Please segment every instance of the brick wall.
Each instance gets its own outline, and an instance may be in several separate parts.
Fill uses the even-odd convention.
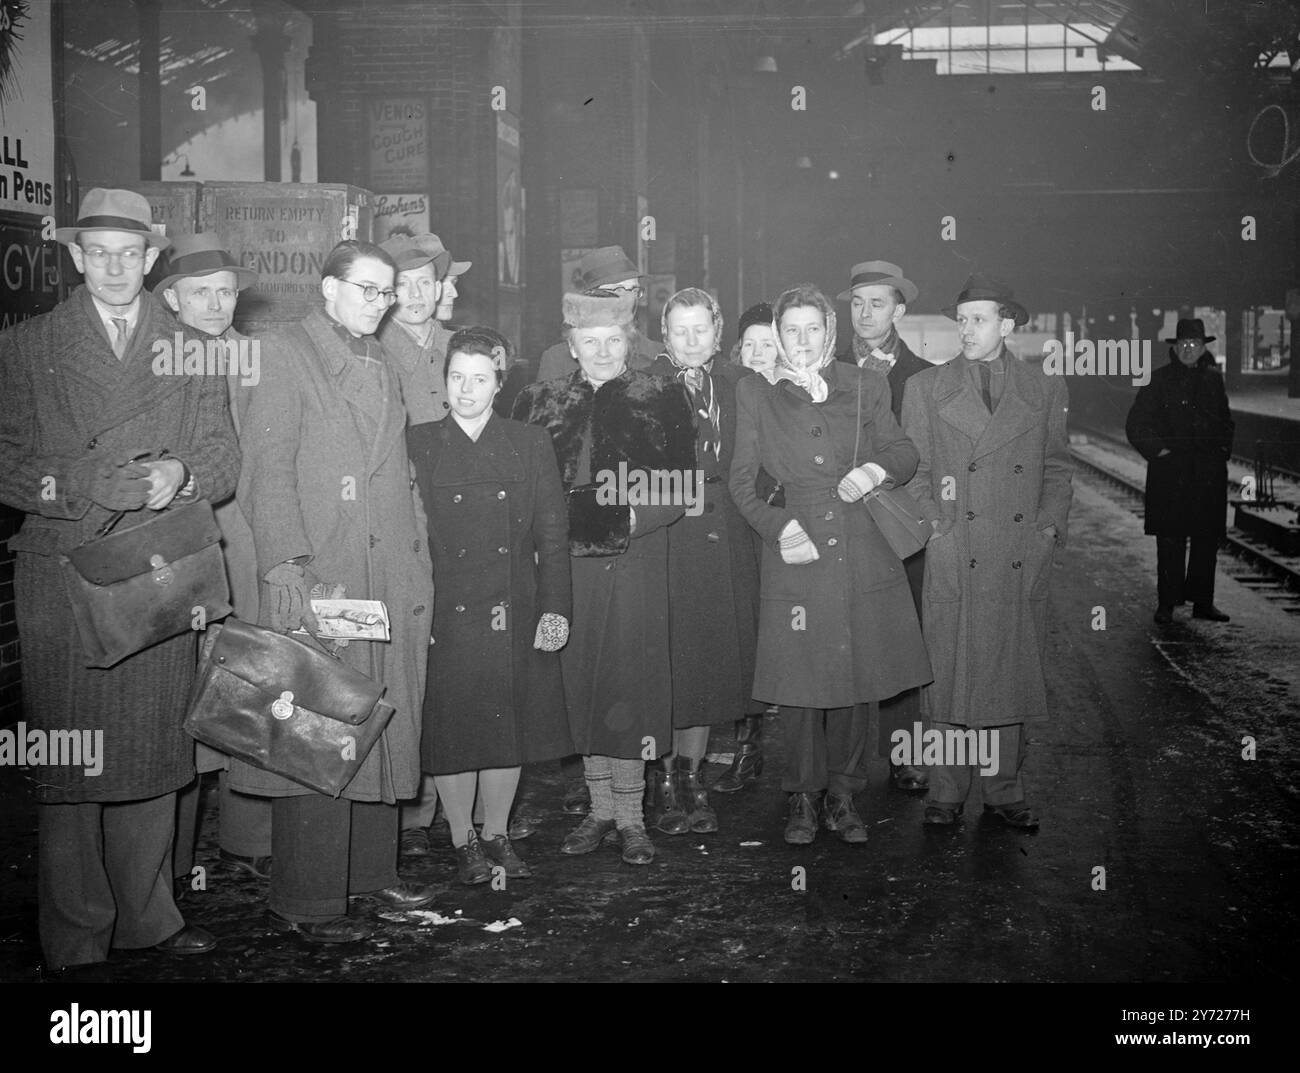
[[[23,516],[20,512],[0,506],[0,726],[7,726],[17,721],[21,715],[21,680],[22,676],[15,614],[13,556],[7,549],[7,540],[16,533]]]

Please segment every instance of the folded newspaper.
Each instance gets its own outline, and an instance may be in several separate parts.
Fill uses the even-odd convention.
[[[310,603],[319,625],[319,636],[331,639],[390,641],[390,622],[386,605],[379,600],[312,598]]]

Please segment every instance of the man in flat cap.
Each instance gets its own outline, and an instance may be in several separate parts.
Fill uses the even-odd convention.
[[[933,766],[924,823],[943,827],[954,824],[964,808],[978,754],[995,758],[980,767],[985,810],[1017,829],[1034,829],[1039,822],[1026,802],[1019,770],[1025,753],[1024,723],[1046,711],[1044,668],[1048,598],[1055,547],[1065,543],[1072,490],[1066,423],[1067,395],[1064,381],[1016,358],[1004,343],[1016,326],[1028,322],[1028,312],[1006,285],[979,274],[971,276],[947,314],[958,322],[962,351],[952,362],[920,372],[907,382],[903,406],[903,428],[921,455],[917,471],[908,488],[936,529],[926,549],[922,624],[936,680],[922,690],[922,712],[946,745],[942,762]]]
[[[166,274],[153,288],[190,334],[205,345],[205,364],[209,350],[225,362],[212,362],[208,373],[224,371],[233,423],[239,433],[240,394],[260,380],[260,347],[232,326],[239,293],[257,280],[257,272],[238,264],[214,232],[176,236],[167,252]],[[269,800],[233,792],[228,785],[225,755],[196,742],[196,764],[200,773],[219,769],[219,851],[222,862],[258,877],[269,878],[271,843],[271,810]],[[258,622],[259,586],[252,532],[233,495],[215,508],[235,614],[246,622]],[[190,889],[200,805],[200,778],[177,794],[177,827],[173,864],[178,899]]]
[[[1234,426],[1223,382],[1213,355],[1205,346],[1216,337],[1207,336],[1201,318],[1179,319],[1167,364],[1154,372],[1149,384],[1139,389],[1125,424],[1128,440],[1148,461],[1144,518],[1145,532],[1157,538],[1157,625],[1171,624],[1175,607],[1191,599],[1194,618],[1218,622],[1228,622],[1230,617],[1213,605],[1217,548],[1226,531],[1225,501]]]
[[[28,728],[102,742],[102,753],[93,763],[33,766],[39,825],[38,905],[40,939],[47,967],[55,969],[105,961],[111,949],[153,948],[176,954],[204,954],[217,944],[209,932],[186,924],[174,901],[171,875],[176,792],[195,778],[193,741],[181,728],[195,667],[196,639],[188,632],[144,650],[107,669],[88,669],[61,574],[60,557],[89,539],[120,511],[117,534],[144,523],[169,506],[203,497],[219,502],[234,490],[240,458],[222,379],[183,372],[155,375],[155,348],[174,345],[178,322],[141,285],[167,239],[152,230],[150,205],[141,194],[95,187],[83,199],[76,224],[55,230],[85,282],[53,311],[18,324],[0,337],[0,501],[27,514],[14,539],[17,621],[23,656],[25,714]]]
[[[917,286],[903,275],[901,267],[887,261],[875,260],[854,264],[848,288],[836,297],[849,303],[853,334],[848,346],[836,357],[885,376],[889,382],[892,412],[900,422],[905,382],[912,376],[931,367],[930,363],[916,356],[898,333],[897,326],[919,294]],[[879,703],[879,749],[887,756],[893,731],[905,728],[910,734],[920,718],[920,689],[914,688]],[[906,791],[924,791],[928,786],[928,774],[922,766],[890,762],[892,784]],[[917,611],[921,614],[921,595],[925,558],[923,549],[903,562]]]
[[[644,296],[643,278],[620,246],[608,246],[591,250],[580,260],[573,291],[585,293],[598,289],[617,294],[634,295],[634,310]],[[569,376],[575,369],[575,360],[567,343],[562,340],[544,351],[539,362],[537,380],[542,381]],[[634,370],[645,370],[653,363],[660,349],[633,326],[627,360],[628,367]]]
[[[396,282],[397,302],[376,333],[397,370],[410,425],[443,419],[449,411],[442,371],[447,343],[453,333],[436,318],[450,268],[468,269],[469,263],[455,264],[438,235],[425,234],[417,236],[393,236],[380,245],[392,257],[399,268]]]

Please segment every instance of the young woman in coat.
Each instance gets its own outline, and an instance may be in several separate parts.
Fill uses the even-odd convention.
[[[626,367],[635,297],[598,293],[564,296],[565,331],[579,367],[570,377],[527,385],[516,399],[514,417],[549,431],[568,498],[569,548],[572,558],[573,628],[560,662],[574,747],[582,756],[592,804],[588,816],[565,840],[562,853],[589,853],[617,828],[627,864],[649,864],[655,855],[643,819],[644,762],[670,749],[673,729],[670,648],[667,526],[685,513],[681,496],[643,495],[663,488],[666,477],[680,482],[695,469],[695,435],[689,402],[682,386]]]
[[[448,819],[462,884],[486,883],[499,863],[511,879],[532,875],[507,837],[509,817],[523,763],[555,759],[571,753],[558,652],[567,638],[572,599],[564,496],[550,439],[543,430],[494,415],[493,404],[510,367],[505,339],[489,328],[465,328],[451,338],[443,373],[451,410],[448,418],[407,429],[408,450],[429,521],[429,543],[437,586],[421,751],[422,767],[433,776]],[[482,840],[473,831],[472,816],[476,793],[485,804]]]
[[[695,412],[697,468],[694,490],[698,502],[668,530],[670,623],[673,689],[673,748],[661,757],[655,780],[658,829],[669,834],[716,832],[717,821],[699,772],[708,747],[710,723],[731,721],[747,714],[762,716],[763,707],[750,699],[757,639],[758,574],[751,546],[751,530],[737,510],[727,486],[736,429],[735,386],[742,370],[716,359],[722,339],[723,317],[715,300],[704,290],[686,287],[669,298],[662,313],[662,334],[665,349],[648,371],[684,384]]]
[[[773,306],[779,354],[776,368],[762,379],[746,376],[737,386],[738,421],[729,488],[741,512],[764,539],[758,653],[753,696],[779,704],[789,757],[782,787],[791,795],[786,842],[805,845],[814,839],[825,795],[824,824],[846,842],[863,843],[867,835],[851,796],[865,785],[858,771],[866,739],[865,709],[853,708],[931,681],[930,667],[903,567],[859,500],[874,487],[907,481],[916,469],[918,453],[894,420],[886,379],[834,360],[835,312],[818,289],[807,284],[784,292]],[[754,489],[760,466],[783,485],[784,507],[762,501]]]
[[[369,927],[347,916],[348,894],[367,894],[387,908],[414,908],[433,899],[432,891],[401,882],[397,876],[398,800],[413,797],[419,786],[421,713],[433,602],[432,572],[422,520],[418,519],[405,440],[406,416],[396,378],[373,332],[394,296],[395,265],[387,253],[371,243],[347,240],[334,247],[321,270],[324,305],[298,324],[262,338],[262,381],[241,398],[240,436],[244,459],[236,498],[252,529],[262,586],[259,623],[279,630],[316,626],[309,604],[314,587],[352,599],[382,600],[388,607],[392,635],[388,643],[353,641],[338,653],[346,663],[386,686],[385,699],[396,711],[340,799],[328,798],[290,779],[232,760],[230,783],[235,791],[273,797],[272,925],[316,942],[333,943],[364,939]]]

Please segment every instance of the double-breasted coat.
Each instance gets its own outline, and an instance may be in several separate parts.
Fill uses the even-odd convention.
[[[429,522],[429,541],[437,587],[423,725],[422,766],[428,773],[447,774],[554,759],[572,753],[558,653],[545,653],[533,647],[539,620],[547,612],[573,618],[565,501],[550,437],[542,429],[491,415],[474,442],[453,418],[411,427],[407,432],[408,448]]]
[[[854,465],[876,462],[894,484],[908,481],[916,467],[917,453],[893,417],[885,378],[833,361],[821,371],[829,390],[825,402],[814,403],[807,391],[784,379],[771,386],[761,377],[744,377],[737,385],[738,422],[729,488],[742,514],[763,538],[760,621],[753,695],[759,700],[793,707],[840,708],[889,697],[930,680],[930,669],[903,567],[861,502],[845,503],[838,497],[837,484]],[[791,520],[797,520],[819,551],[817,561],[798,565],[785,564],[779,550],[778,536]],[[784,487],[785,507],[770,506],[757,497],[754,481],[761,464]]]
[[[196,637],[188,632],[147,649],[108,669],[87,668],[57,558],[92,536],[113,513],[88,499],[84,469],[101,458],[119,462],[148,451],[166,450],[189,466],[201,496],[217,502],[232,491],[240,463],[222,376],[154,374],[155,344],[172,346],[181,326],[151,294],[141,292],[139,320],[121,361],[115,356],[88,291],[82,286],[53,310],[0,334],[0,500],[28,515],[8,547],[16,553],[15,586],[18,629],[23,652],[25,715],[30,727],[103,732],[103,772],[89,776],[82,766],[45,766],[36,771],[37,799],[45,803],[143,800],[176,790],[194,779],[194,741],[181,729],[195,667]],[[143,507],[126,515],[116,528],[121,532],[157,516]]]
[[[649,736],[652,755],[670,751],[672,730],[672,678],[670,652],[667,526],[684,515],[683,503],[630,503],[618,493],[618,484],[606,485],[619,501],[601,503],[594,482],[632,482],[653,473],[683,475],[695,468],[695,432],[685,389],[655,376],[630,369],[596,389],[578,370],[567,378],[526,385],[515,401],[514,418],[543,427],[550,433],[567,495],[574,612],[569,642],[562,652],[561,665],[573,743],[579,753],[635,759],[644,754]],[[632,532],[630,508],[635,510],[636,524]]]
[[[708,375],[717,406],[718,444],[713,444],[707,415],[695,414],[697,433],[696,444],[699,504],[668,528],[670,631],[671,635],[674,727],[687,727],[734,720],[754,706],[750,701],[756,657],[759,579],[751,543],[753,533],[735,505],[728,484],[736,432],[735,391],[743,367],[727,365],[715,357]],[[672,380],[678,372],[666,356],[660,356],[648,371]]]
[[[1185,366],[1171,350],[1169,363],[1153,371],[1151,382],[1139,390],[1126,422],[1127,438],[1149,463],[1145,491],[1145,533],[1160,536],[1201,536],[1221,538],[1226,530],[1227,461],[1231,453],[1234,426],[1223,383],[1212,355],[1205,351],[1191,367]]]
[[[1055,546],[1065,544],[1072,491],[1066,420],[1068,401],[1064,382],[1004,351],[1006,372],[1003,393],[991,416],[960,357],[910,378],[903,399],[904,429],[921,454],[916,473],[908,488],[928,518],[940,524],[926,548],[922,619],[935,680],[922,691],[922,715],[939,721],[977,727],[1015,724],[1045,711],[1044,653],[1048,591]]]
[[[382,600],[390,612],[390,643],[354,641],[338,653],[345,662],[386,686],[384,699],[396,709],[386,729],[341,796],[349,800],[391,802],[414,796],[419,786],[421,713],[433,608],[432,570],[423,523],[417,514],[404,433],[406,418],[396,379],[384,360],[379,366],[379,391],[373,391],[372,371],[353,355],[322,310],[315,310],[297,324],[263,336],[261,381],[241,398],[241,444],[244,460],[236,498],[253,531],[260,578],[276,565],[301,556],[312,556],[307,568],[325,584],[344,584],[346,598]],[[315,792],[287,778],[232,760],[231,789],[268,796],[292,796]],[[265,599],[260,622],[269,625]]]

